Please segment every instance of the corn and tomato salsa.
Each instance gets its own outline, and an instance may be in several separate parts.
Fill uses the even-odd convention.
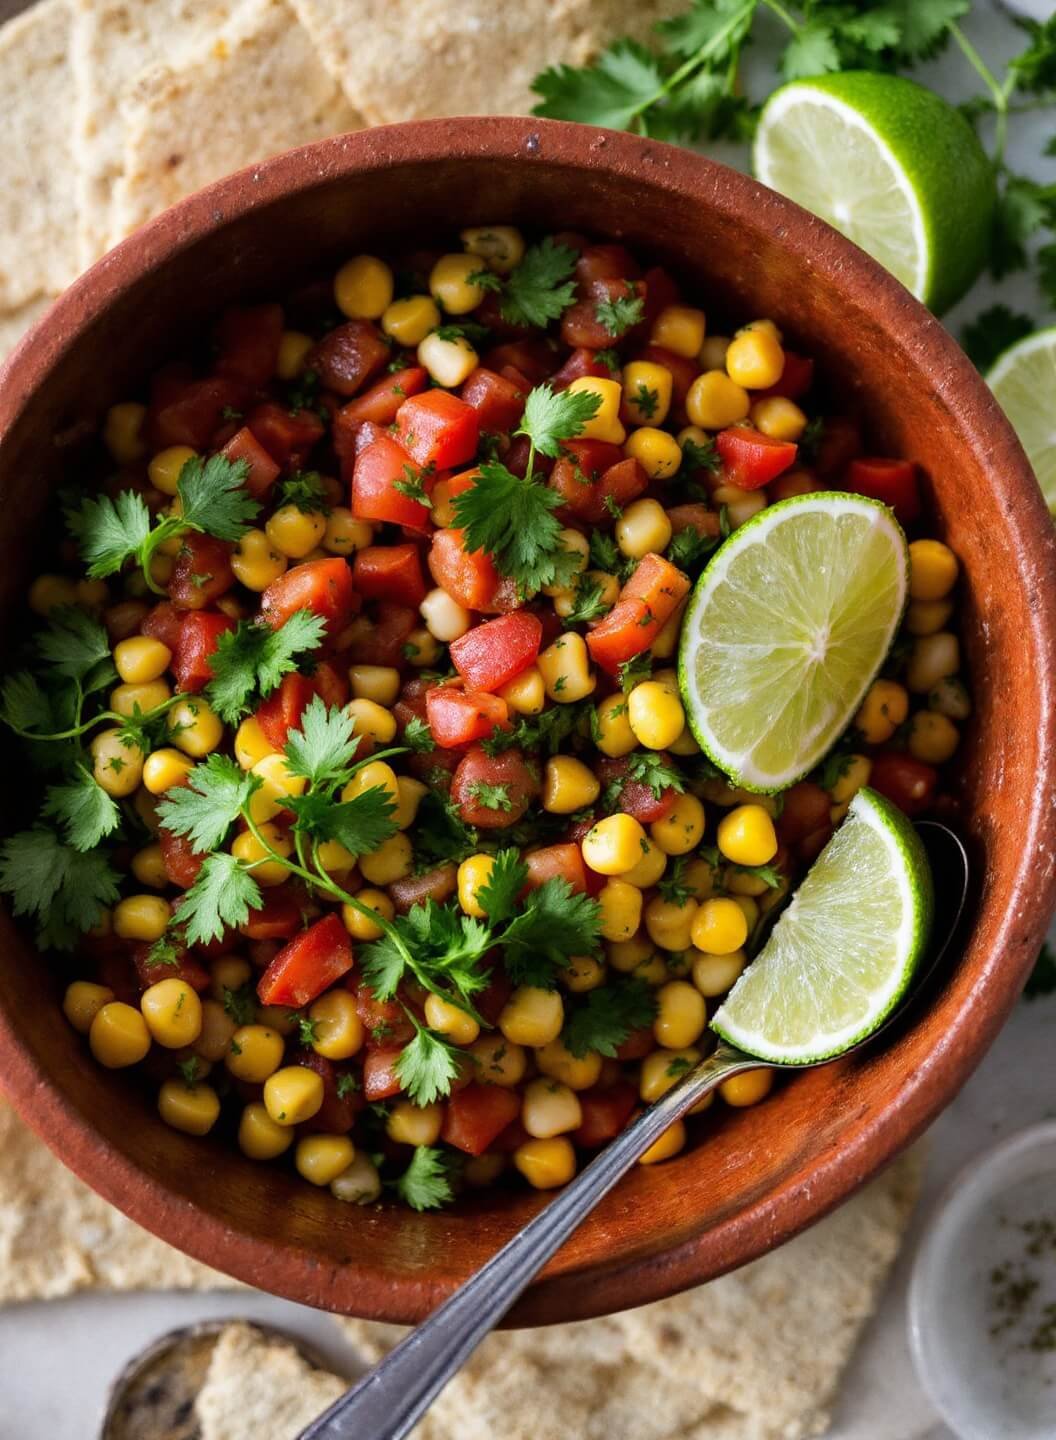
[[[102,1067],[137,1068],[154,1090],[161,1120],[188,1135],[225,1134],[253,1161],[280,1161],[342,1200],[371,1203],[389,1186],[418,1209],[517,1175],[542,1191],[560,1185],[709,1048],[708,1014],[739,976],[764,925],[866,783],[915,816],[931,807],[970,710],[953,620],[958,559],[924,531],[916,466],[866,453],[856,420],[828,409],[814,363],[767,316],[719,327],[668,271],[614,244],[567,232],[533,241],[502,225],[466,229],[451,250],[352,256],[334,275],[286,300],[227,309],[202,353],[173,361],[104,418],[100,490],[67,508],[71,538],[28,592],[41,629],[5,690],[5,717],[48,771],[40,821],[5,843],[1,884],[65,967],[64,1014]],[[706,760],[689,730],[673,664],[690,585],[726,535],[773,502],[824,488],[856,491],[887,502],[910,534],[910,599],[898,643],[843,739],[819,770],[777,796],[740,792]],[[739,1108],[764,1100],[772,1081],[763,1070],[726,1081],[717,1103]],[[687,1144],[680,1121],[642,1159],[667,1160]],[[26,878],[44,869],[54,881],[46,896]]]

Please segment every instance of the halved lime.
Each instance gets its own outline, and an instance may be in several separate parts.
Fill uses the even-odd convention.
[[[883,264],[918,298],[938,312],[950,306],[967,289],[981,269],[987,256],[995,193],[994,171],[968,121],[941,97],[910,80],[886,74],[853,71],[795,81],[774,92],[762,111],[753,149],[753,170],[759,180],[823,218]]]
[[[1056,326],[1028,336],[1013,345],[1000,356],[986,377],[997,399],[1017,433],[1032,465],[1050,510],[1056,515]]]
[[[876,501],[841,492],[816,492],[771,505],[733,534],[712,559],[699,580],[684,619],[679,658],[680,687],[692,733],[711,759],[741,787],[774,792],[793,784],[815,766],[849,724],[889,650],[902,615],[908,584],[908,553],[905,538],[891,510]]]
[[[762,951],[746,969],[713,1019],[713,1028],[729,1042],[761,1058],[788,1064],[808,1064],[839,1054],[874,1031],[904,996],[928,938],[932,909],[932,881],[926,854],[913,826],[897,808],[874,791],[863,788],[852,801],[847,817],[819,856],[778,921]]]

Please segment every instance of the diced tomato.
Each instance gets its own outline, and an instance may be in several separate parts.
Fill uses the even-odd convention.
[[[181,979],[199,994],[207,989],[210,981],[209,973],[188,949],[182,947],[178,952],[176,962],[150,962],[152,944],[144,943],[135,945],[131,957],[141,989],[146,989],[164,979]]]
[[[484,354],[481,364],[498,374],[507,366],[513,366],[529,379],[532,384],[539,384],[553,372],[556,355],[556,351],[551,342],[542,337],[532,337],[496,346]]]
[[[621,591],[617,606],[585,637],[593,660],[610,674],[615,674],[620,664],[649,648],[670,616],[689,591],[690,581],[686,575],[659,555],[652,552],[643,558]]]
[[[244,461],[248,467],[245,485],[250,494],[261,500],[268,492],[280,473],[281,468],[248,427],[244,426],[225,444],[221,453],[230,461]]]
[[[368,381],[378,374],[389,359],[389,348],[383,336],[374,324],[367,320],[352,319],[335,328],[318,343],[308,357],[308,366],[317,372],[323,387],[343,396],[355,396]]]
[[[451,686],[436,686],[426,692],[426,710],[429,727],[438,746],[449,748],[466,744],[491,736],[496,728],[509,729],[508,706],[501,698],[482,692],[461,690]]]
[[[442,389],[433,389],[404,401],[397,412],[396,425],[400,442],[419,466],[447,469],[468,463],[474,459],[479,438],[480,422],[478,411],[464,400]]]
[[[587,244],[582,250],[575,264],[575,277],[577,282],[585,287],[598,280],[637,278],[641,273],[638,262],[628,249],[620,243]]]
[[[680,291],[673,277],[661,267],[653,266],[646,270],[643,278],[646,290],[645,315],[645,323],[651,328],[654,321],[664,308],[678,304],[680,300]]]
[[[847,470],[845,480],[847,490],[878,500],[891,507],[902,524],[909,524],[920,517],[921,506],[916,465],[910,461],[872,457],[852,460]]]
[[[225,409],[242,410],[247,399],[245,386],[228,377],[218,375],[203,379],[165,380],[155,393],[164,396],[164,400],[152,402],[147,423],[148,442],[152,452],[177,445],[185,445],[200,451],[208,448],[212,437],[222,422]]]
[[[425,903],[430,899],[442,904],[454,895],[457,887],[457,870],[454,864],[444,864],[419,874],[409,875],[390,883],[387,888],[398,914],[405,914],[416,905]]]
[[[384,599],[412,607],[418,607],[426,594],[419,547],[410,542],[406,544],[369,546],[356,552],[353,567],[353,582],[358,593],[366,599]]]
[[[845,416],[824,416],[820,440],[815,454],[812,467],[820,478],[827,480],[833,477],[842,477],[844,471],[851,461],[862,453],[862,440],[860,428],[854,420]]]
[[[623,1062],[641,1059],[652,1052],[656,1047],[655,1037],[651,1026],[644,1026],[632,1032],[617,1048],[616,1059]]]
[[[350,977],[347,984],[355,999],[356,1012],[366,1032],[366,1044],[368,1049],[386,1049],[404,1045],[414,1038],[415,1031],[413,1023],[408,1017],[399,999],[381,1000],[377,999],[370,987],[361,981]]]
[[[170,601],[161,601],[152,608],[140,623],[139,629],[141,634],[160,640],[164,644],[175,654],[178,649],[180,632],[188,612],[180,610]]]
[[[234,585],[234,577],[230,563],[231,547],[229,543],[201,533],[188,532],[181,539],[181,548],[176,556],[167,588],[171,600],[180,610],[204,610]]]
[[[363,1093],[367,1102],[372,1103],[390,1098],[402,1091],[403,1085],[396,1071],[396,1064],[402,1052],[403,1047],[390,1047],[370,1049],[366,1052],[363,1065]]]
[[[306,609],[325,620],[328,635],[334,636],[342,630],[359,607],[359,599],[354,590],[351,568],[342,557],[305,561],[287,571],[265,589],[261,597],[261,618],[274,629],[280,629],[297,610]]]
[[[441,1138],[453,1147],[473,1156],[481,1155],[505,1128],[520,1114],[521,1096],[512,1089],[473,1082],[448,1098]]]
[[[486,829],[500,829],[518,823],[539,791],[538,771],[529,766],[518,748],[510,748],[493,757],[480,747],[472,747],[460,762],[452,780],[451,795],[464,823]],[[480,786],[499,787],[509,808],[491,806],[484,803],[486,795],[481,792]]]
[[[219,374],[231,377],[256,388],[266,385],[276,374],[279,348],[284,326],[283,310],[279,304],[263,304],[250,307],[231,307],[224,311],[217,328],[218,355],[215,368]]]
[[[692,529],[702,537],[718,537],[721,532],[720,514],[702,503],[692,502],[686,504],[672,507],[667,510],[667,515],[674,534],[678,534],[687,529]]]
[[[776,822],[777,834],[784,845],[794,845],[812,832],[828,824],[832,800],[828,792],[814,782],[802,780],[784,792],[782,808]]]
[[[287,1006],[298,1010],[308,1005],[352,968],[353,954],[348,933],[337,914],[331,913],[294,937],[276,956],[258,982],[257,993],[262,1004]]]
[[[187,889],[195,882],[206,855],[195,851],[189,839],[161,827],[156,834],[161,851],[162,863],[169,882],[182,889]]]
[[[495,692],[534,662],[539,653],[542,637],[542,624],[535,616],[525,611],[518,611],[478,625],[450,644],[449,652],[451,660],[468,689]]]
[[[570,440],[562,446],[562,454],[553,466],[548,483],[559,495],[568,514],[590,524],[614,523],[615,515],[609,505],[621,507],[645,491],[649,479],[638,461],[626,459],[618,446],[599,440]]]
[[[550,378],[549,384],[556,391],[565,389],[576,379],[585,377],[614,379],[612,369],[605,363],[596,359],[597,351],[581,347],[573,350],[560,368]]]
[[[938,770],[905,754],[893,751],[879,753],[873,758],[868,784],[911,817],[928,808],[938,783]]]
[[[671,413],[672,418],[681,418],[684,414],[685,401],[690,387],[700,371],[696,361],[677,354],[661,346],[649,344],[642,349],[638,358],[660,365],[669,371],[672,376],[672,390]]]
[[[493,433],[508,432],[519,423],[524,407],[524,392],[509,379],[483,367],[477,367],[461,386],[460,397],[476,412],[479,430]]]
[[[634,778],[626,778],[630,761],[626,757],[599,759],[596,767],[597,773],[604,786],[616,779],[623,782],[613,811],[629,814],[643,824],[649,824],[664,819],[674,807],[680,793],[672,786],[663,787],[658,796],[648,783]],[[669,763],[669,757],[663,752],[659,752],[661,759]]]
[[[584,287],[587,293],[564,312],[561,322],[561,340],[571,348],[605,349],[626,338],[623,334],[615,335],[605,322],[597,316],[599,306],[619,299],[647,299],[644,281],[619,278],[597,278]]]
[[[366,1102],[360,1089],[339,1088],[339,1080],[344,1076],[352,1076],[353,1072],[349,1066],[335,1066],[330,1060],[311,1049],[306,1049],[297,1054],[295,1063],[317,1073],[323,1081],[323,1103],[314,1116],[299,1128],[305,1133],[346,1134],[353,1129],[356,1116],[365,1106]]]
[[[429,375],[423,367],[411,366],[404,369],[388,374],[355,399],[339,409],[334,420],[334,428],[353,429],[367,421],[383,426],[393,424],[403,400],[425,389]]]
[[[239,933],[253,941],[274,941],[290,939],[304,927],[304,894],[297,885],[288,882],[279,886],[262,890],[263,905],[250,911],[247,920],[239,927]]]
[[[172,667],[180,690],[198,692],[214,677],[209,658],[216,649],[220,636],[236,629],[236,623],[231,617],[219,611],[196,611],[188,614],[180,629]]]
[[[744,490],[756,490],[775,479],[795,462],[798,447],[795,443],[776,440],[750,427],[741,426],[719,431],[715,443],[723,462],[726,475],[733,484]]]
[[[528,871],[527,890],[538,888],[552,878],[565,879],[575,893],[586,893],[588,889],[585,867],[580,846],[572,843],[560,843],[544,847],[524,855],[523,860]]]
[[[294,412],[272,401],[266,401],[254,407],[247,417],[247,425],[253,435],[275,462],[281,466],[302,467],[316,444],[322,439],[325,429],[323,422],[314,411],[303,408]]]
[[[435,582],[465,608],[483,613],[505,613],[517,609],[520,603],[515,583],[508,578],[501,576],[490,557],[482,551],[468,552],[463,549],[463,531],[456,529],[443,529],[434,533],[427,563]]]
[[[784,352],[784,365],[780,379],[773,385],[765,389],[753,391],[753,399],[775,396],[787,398],[794,401],[799,400],[810,390],[813,380],[814,360],[787,349]]]
[[[404,758],[407,769],[420,778],[435,784],[438,773],[447,772],[451,775],[459,764],[466,747],[444,749],[435,747],[426,751],[413,751]],[[412,717],[426,721],[426,708],[425,695],[430,686],[430,681],[416,678],[405,683],[394,709],[401,742]]]
[[[354,460],[351,485],[351,508],[358,518],[374,521],[389,522],[423,532],[432,529],[430,510],[423,504],[395,488],[397,482],[404,485],[418,477],[427,493],[432,489],[433,479],[417,473],[409,453],[391,437],[384,436],[359,453]]]
[[[350,690],[347,673],[329,661],[323,660],[317,662],[310,678],[311,689],[320,697],[328,708],[345,705],[348,701]]]
[[[615,1138],[625,1127],[639,1101],[639,1095],[634,1085],[627,1081],[619,1081],[612,1085],[592,1088],[578,1093],[582,1117],[580,1125],[571,1136],[575,1143],[589,1149],[598,1148]]]
[[[255,717],[268,743],[279,752],[285,747],[289,730],[298,728],[301,715],[316,692],[309,678],[295,671],[284,675],[279,685],[258,707]]]
[[[375,604],[373,624],[356,636],[349,648],[348,658],[356,663],[400,667],[406,663],[404,648],[412,631],[421,623],[417,609],[389,602],[382,601]]]

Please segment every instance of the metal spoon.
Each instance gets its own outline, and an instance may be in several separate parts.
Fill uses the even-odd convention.
[[[723,1042],[626,1129],[504,1247],[350,1391],[301,1433],[300,1440],[402,1440],[451,1378],[507,1312],[536,1274],[600,1201],[668,1127],[731,1075],[759,1068],[802,1070],[804,1065],[770,1065]],[[853,1053],[890,1025],[921,992],[953,939],[966,901],[969,870],[965,846],[951,830],[936,821],[924,821],[916,827],[925,847],[934,879],[936,908],[928,951],[917,970],[912,988],[900,1006],[869,1036],[842,1053]]]

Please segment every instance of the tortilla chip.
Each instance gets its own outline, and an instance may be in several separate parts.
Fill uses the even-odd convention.
[[[838,1385],[864,1325],[875,1309],[919,1191],[920,1156],[911,1153],[829,1218],[768,1256],[696,1290],[622,1314],[574,1324],[495,1334],[486,1341],[412,1434],[416,1440],[518,1440],[616,1440],[801,1440],[825,1432]],[[340,1319],[345,1335],[368,1359],[376,1361],[405,1333],[397,1327]]]
[[[531,92],[531,82],[542,69],[560,62],[581,66],[618,36],[647,40],[656,21],[685,9],[684,0],[553,0],[543,5],[485,0],[436,0],[423,6],[418,0],[291,0],[292,6],[312,36],[324,64],[372,124],[442,115],[527,113],[540,98]]]
[[[0,259],[0,307],[15,309],[39,295],[55,295],[73,278],[77,267],[72,210],[71,181],[66,165],[73,120],[73,87],[67,56],[71,20],[65,0],[45,0],[0,29],[0,104],[4,142],[0,206],[0,234],[4,236]]]
[[[124,109],[126,127],[123,171],[114,188],[112,242],[180,198],[233,171],[309,141],[363,127],[364,122],[320,63],[306,32],[282,0],[252,0],[214,37],[204,38],[182,65],[157,67],[143,74],[129,92]]]
[[[225,1328],[214,1349],[205,1384],[194,1405],[203,1440],[294,1440],[304,1428],[346,1391],[348,1383],[333,1374],[314,1368],[290,1345],[281,1342],[244,1323],[236,1322]]]
[[[56,1298],[94,1287],[114,1290],[239,1288],[237,1283],[189,1258],[148,1234],[78,1180],[20,1121],[11,1107],[0,1099],[0,1303]]]

